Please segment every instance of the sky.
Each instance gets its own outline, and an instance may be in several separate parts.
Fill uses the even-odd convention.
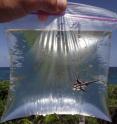
[[[4,67],[9,66],[9,56],[8,51],[7,44],[4,33],[4,24],[0,24],[0,67]],[[91,5],[100,7],[104,7],[103,8],[111,10],[117,13],[117,0],[68,0],[71,2],[75,2]],[[117,52],[117,31],[114,31],[113,33],[112,42],[110,62],[110,66],[117,67],[117,54],[116,56]]]

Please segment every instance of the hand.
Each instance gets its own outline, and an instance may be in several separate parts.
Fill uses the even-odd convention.
[[[67,4],[67,0],[0,0],[0,22],[6,22],[11,21],[24,16],[32,12],[33,11],[35,11],[40,10],[51,14],[55,14],[63,12],[66,8]],[[44,18],[44,16],[40,17],[43,18]]]

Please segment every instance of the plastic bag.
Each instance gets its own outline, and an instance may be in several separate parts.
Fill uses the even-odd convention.
[[[112,30],[117,24],[117,15],[110,11],[104,9],[86,5],[82,4],[69,3],[64,15],[56,15],[50,16],[46,22],[40,22],[35,12],[34,12],[26,17],[15,21],[11,23],[6,24],[9,50],[11,63],[10,66],[10,82],[11,84],[9,94],[8,103],[5,111],[1,120],[2,122],[14,119],[32,115],[43,115],[55,113],[60,114],[78,114],[86,116],[91,116],[106,120],[111,122],[106,104],[107,93],[107,80],[109,61],[109,57],[111,36]]]

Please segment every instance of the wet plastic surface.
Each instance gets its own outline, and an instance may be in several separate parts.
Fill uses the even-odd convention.
[[[10,39],[11,48],[10,49],[12,66],[11,64],[11,79],[12,83],[11,90],[11,97],[10,95],[12,105],[7,112],[7,120],[25,116],[25,115],[44,114],[50,114],[54,113],[61,114],[75,114],[90,115],[107,120],[109,120],[108,118],[105,98],[106,92],[106,86],[108,63],[108,57],[106,58],[109,48],[110,44],[109,39],[110,41],[111,32],[93,32],[91,31],[81,32],[80,37],[76,41],[77,35],[76,31],[67,32],[59,31],[42,31],[16,30],[14,31],[9,31],[8,36]],[[79,79],[86,82],[95,80],[96,82],[86,85],[82,85],[83,88],[81,90],[73,89],[76,82],[77,84],[77,79]],[[31,36],[34,40],[31,40]]]
[[[94,18],[94,20],[88,18],[86,19],[75,17],[74,16],[77,10],[77,4],[70,4],[72,9],[68,8],[64,16],[55,17],[51,17],[47,23],[41,23],[35,30],[35,17],[33,22],[26,21],[18,26],[9,29],[7,33],[9,48],[11,64],[11,77],[10,75],[11,85],[9,95],[8,104],[5,112],[2,118],[2,122],[5,121],[31,115],[43,115],[55,113],[60,114],[78,114],[87,116],[91,116],[106,120],[111,122],[106,105],[106,91],[109,60],[110,45],[111,37],[111,30],[106,30],[114,25],[116,18],[110,18],[106,16],[107,21]],[[21,21],[13,22],[17,25]],[[103,13],[99,18],[102,18]],[[69,14],[74,14],[71,16],[67,14]],[[30,28],[31,26],[32,23],[32,29]],[[75,7],[73,10],[73,6]],[[27,17],[28,19],[31,17]],[[13,26],[11,23],[11,27]]]

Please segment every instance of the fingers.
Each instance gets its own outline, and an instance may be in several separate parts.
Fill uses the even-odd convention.
[[[33,11],[41,10],[42,11],[46,12],[50,14],[55,13],[59,13],[63,12],[66,8],[67,4],[67,0],[0,0],[0,22],[4,22],[13,20],[21,17],[24,16],[29,13]],[[44,15],[43,18],[46,18]]]
[[[67,1],[65,0],[44,0],[46,1],[42,3],[42,7],[41,10],[42,10],[49,13],[59,13],[63,12],[66,8],[67,4]]]
[[[39,4],[41,4],[41,8],[40,6],[41,14],[39,10],[39,19],[42,21],[46,21],[48,17],[49,14],[58,14],[63,12],[66,8],[67,4],[67,0],[43,0],[43,2]]]
[[[0,0],[0,22],[7,22],[21,17],[26,15],[27,14],[20,3],[20,0]]]
[[[39,10],[50,13],[58,13],[63,12],[66,8],[67,4],[67,0],[21,0],[21,3],[26,12],[29,12]]]
[[[11,8],[15,8],[19,6],[19,0],[0,0],[0,9]]]
[[[67,5],[67,0],[57,0],[57,5],[59,9],[60,12],[64,11],[66,9]]]

